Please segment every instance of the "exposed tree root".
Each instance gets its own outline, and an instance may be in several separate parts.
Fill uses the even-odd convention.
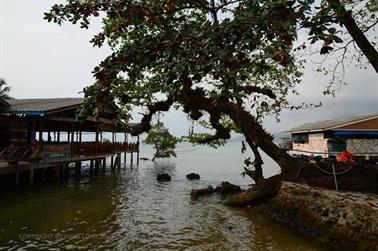
[[[229,206],[243,206],[256,205],[276,196],[281,187],[282,182],[280,174],[266,179],[262,180],[252,188],[250,189],[234,195],[230,197],[223,201],[223,204]]]

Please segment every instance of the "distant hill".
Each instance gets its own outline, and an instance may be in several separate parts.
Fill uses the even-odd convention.
[[[275,140],[273,141],[281,141],[282,138],[289,138],[291,137],[290,133],[289,133],[285,131],[281,132],[273,134]],[[245,141],[245,137],[242,135],[236,135],[236,136],[230,139],[229,141],[232,142],[240,142]]]
[[[286,131],[282,131],[284,132],[279,132],[274,134],[274,135],[275,140],[278,140],[284,138],[291,138],[291,134],[288,132]]]

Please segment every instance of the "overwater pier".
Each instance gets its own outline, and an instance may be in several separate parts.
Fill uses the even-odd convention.
[[[95,172],[108,166],[112,169],[119,168],[128,161],[134,166],[134,155],[136,155],[136,164],[139,165],[139,137],[133,140],[129,140],[129,129],[138,124],[125,124],[116,119],[116,108],[114,104],[107,105],[101,115],[96,118],[90,116],[79,120],[76,115],[84,100],[69,98],[65,99],[33,99],[0,101],[0,184],[19,184],[23,182],[34,183],[36,172],[40,178],[45,175],[57,179],[63,176],[67,176],[73,168],[75,175],[80,175],[83,162],[88,161],[90,170]]]

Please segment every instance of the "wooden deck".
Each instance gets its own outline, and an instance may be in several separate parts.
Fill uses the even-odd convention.
[[[139,165],[139,149],[137,150],[116,151],[115,153],[111,153],[99,155],[83,156],[77,156],[69,158],[65,158],[52,160],[42,160],[38,162],[20,161],[15,165],[10,165],[8,161],[0,160],[0,178],[6,175],[13,175],[16,186],[20,183],[20,177],[21,173],[27,174],[28,178],[28,183],[34,183],[34,172],[38,170],[44,170],[51,169],[54,171],[56,179],[59,179],[61,175],[65,176],[69,175],[70,166],[69,164],[73,163],[74,167],[75,175],[80,175],[81,173],[82,161],[90,161],[90,169],[97,171],[101,166],[104,171],[107,166],[109,166],[113,171],[116,167],[120,168],[122,164],[122,153],[123,155],[124,164],[126,164],[127,158],[127,154],[130,154],[130,164],[133,165],[133,156],[135,152],[137,155],[137,159],[136,164]],[[107,164],[107,159],[111,159],[110,165]]]
[[[9,165],[7,161],[0,161],[0,175],[10,174],[13,173],[32,170],[43,169],[52,167],[56,167],[57,165],[61,165],[65,164],[74,163],[78,161],[87,161],[91,160],[102,159],[115,156],[115,154],[109,154],[107,155],[89,156],[77,157],[66,159],[51,161],[43,161],[35,163],[28,162],[24,161],[19,162],[18,165]]]

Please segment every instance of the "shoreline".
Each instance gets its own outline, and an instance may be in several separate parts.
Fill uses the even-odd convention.
[[[287,182],[283,182],[281,190],[276,197],[259,205],[252,208],[252,210],[256,210],[278,222],[282,223],[309,238],[316,239],[325,244],[330,246],[331,249],[354,250],[371,250],[378,251],[378,195],[353,192],[340,192],[308,186],[309,185]]]

